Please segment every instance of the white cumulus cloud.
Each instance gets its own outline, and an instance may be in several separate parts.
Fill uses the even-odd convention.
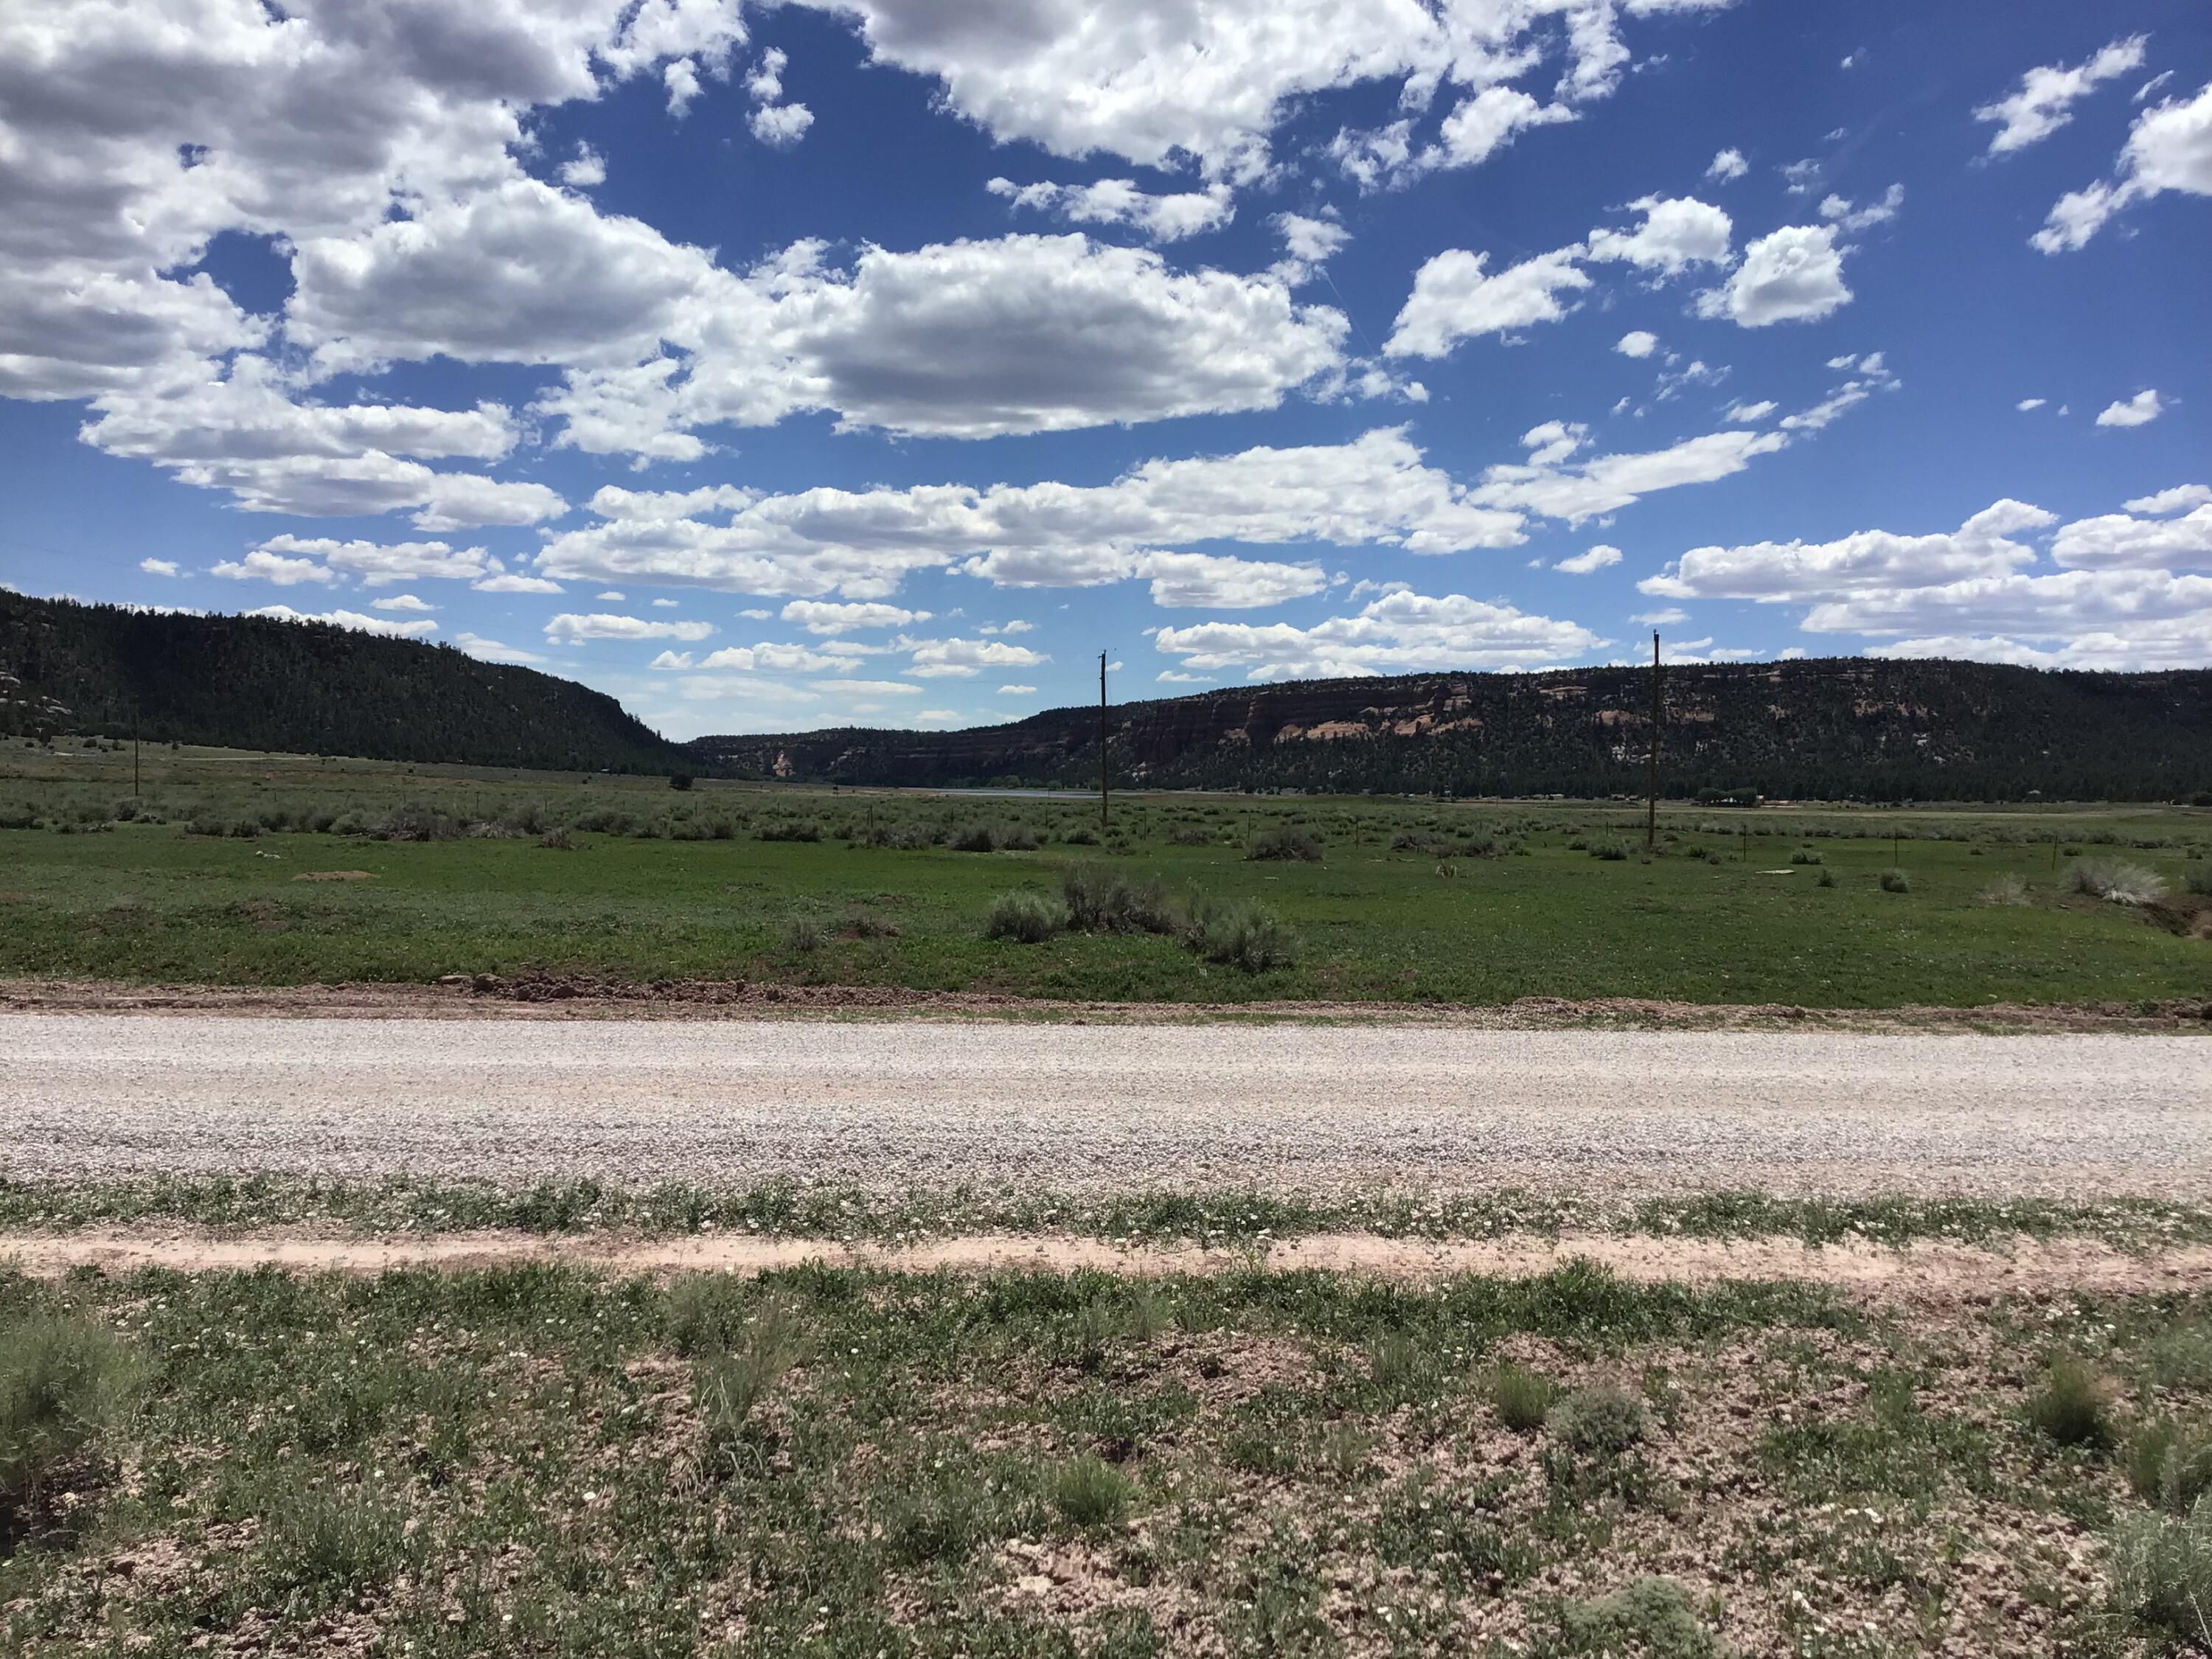
[[[2165,408],[2155,389],[2146,389],[2130,399],[2115,401],[2100,413],[2095,422],[2099,427],[2132,428],[2147,424],[2157,419]]]

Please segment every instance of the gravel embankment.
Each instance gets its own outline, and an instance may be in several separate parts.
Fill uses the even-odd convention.
[[[1753,1186],[1790,1194],[1947,1193],[1985,1196],[2212,1198],[2212,1048],[2193,1037],[1474,1030],[1404,1027],[455,1021],[0,1016],[0,1172],[19,1178],[269,1172],[521,1180],[584,1174],[626,1183],[841,1178],[874,1186],[1012,1182],[1073,1192],[1158,1187],[1534,1186],[1646,1192]]]

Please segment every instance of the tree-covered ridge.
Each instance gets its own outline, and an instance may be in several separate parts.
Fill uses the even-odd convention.
[[[1673,798],[1742,788],[1798,798],[2171,799],[2212,789],[2212,671],[2132,674],[2054,672],[1958,661],[1832,659],[1764,664],[1677,665],[1664,670],[1663,788]],[[1433,674],[1241,687],[1117,707],[1109,712],[1109,758],[1117,782],[1166,787],[1595,796],[1643,792],[1649,752],[1650,670],[1609,666],[1534,674]],[[861,784],[1093,784],[1097,775],[1097,710],[1073,707],[1006,725],[940,733],[853,729],[790,735],[701,738],[690,746],[703,764],[802,780]]]
[[[579,769],[662,770],[688,763],[680,750],[626,713],[615,699],[551,674],[478,661],[459,650],[323,624],[240,616],[178,614],[37,599],[0,591],[0,732],[30,736],[69,732],[290,752],[341,754],[380,759]]]

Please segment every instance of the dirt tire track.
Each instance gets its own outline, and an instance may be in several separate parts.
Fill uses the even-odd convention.
[[[2002,1249],[1922,1243],[1899,1248],[1850,1244],[1812,1247],[1788,1238],[1720,1241],[1604,1235],[1520,1236],[1480,1241],[1420,1241],[1348,1232],[1274,1242],[1264,1249],[1128,1244],[1057,1235],[982,1234],[897,1246],[854,1244],[832,1239],[717,1235],[650,1238],[628,1234],[550,1237],[507,1231],[368,1236],[295,1229],[228,1232],[192,1228],[135,1226],[0,1236],[0,1263],[49,1279],[84,1266],[118,1273],[151,1267],[194,1273],[275,1267],[289,1273],[374,1274],[401,1267],[459,1271],[556,1263],[613,1273],[662,1276],[701,1270],[752,1275],[811,1262],[921,1273],[1087,1269],[1141,1275],[1218,1273],[1263,1266],[1418,1282],[1463,1274],[1527,1279],[1584,1259],[1635,1282],[1783,1279],[1826,1285],[1873,1299],[1929,1304],[1977,1303],[2067,1291],[2130,1294],[2200,1288],[2212,1280],[2212,1246],[2132,1255],[2093,1241],[2015,1241]]]
[[[1831,1031],[2212,1032],[2212,998],[2070,1005],[1990,1004],[1977,1007],[1812,1008],[1784,1004],[1705,1005],[1652,999],[1524,997],[1507,1005],[1304,1001],[1097,1003],[881,986],[790,985],[732,981],[625,981],[610,977],[527,973],[514,976],[452,976],[437,983],[349,983],[276,987],[130,984],[106,981],[0,980],[0,1011],[38,1013],[245,1014],[273,1018],[507,1019],[758,1019],[884,1018],[942,1020],[1033,1018],[1152,1024],[1256,1020],[1347,1022],[1510,1030],[1614,1027],[1709,1030],[1808,1030]]]

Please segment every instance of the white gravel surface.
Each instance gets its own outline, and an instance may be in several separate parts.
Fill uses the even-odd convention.
[[[0,1015],[0,1171],[17,1178],[264,1172],[523,1180],[580,1173],[622,1182],[851,1179],[872,1186],[1016,1182],[1060,1189],[1244,1186],[1318,1189],[1387,1182],[1453,1189],[1514,1183],[1603,1191],[1759,1187],[1779,1191],[2212,1198],[2212,1038],[2094,1035],[2013,1036],[1486,1030],[1264,1024],[1170,1026],[938,1023],[497,1021]]]

